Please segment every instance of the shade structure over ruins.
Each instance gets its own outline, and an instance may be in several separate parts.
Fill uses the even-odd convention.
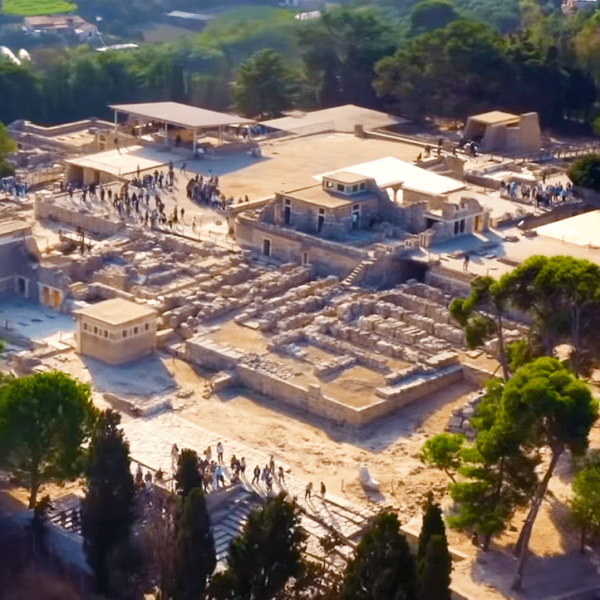
[[[161,102],[109,105],[115,114],[115,126],[120,112],[143,121],[165,124],[165,127],[169,125],[192,131],[194,150],[196,150],[196,135],[199,130],[216,130],[220,131],[225,127],[231,127],[251,124],[255,122],[235,114],[218,112],[198,107],[170,101],[168,102]]]

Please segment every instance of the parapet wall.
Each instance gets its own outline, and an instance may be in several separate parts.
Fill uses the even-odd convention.
[[[111,236],[117,233],[122,226],[121,222],[116,220],[104,218],[90,213],[82,212],[76,209],[71,209],[66,206],[56,203],[55,199],[51,197],[41,197],[37,196],[35,200],[34,211],[37,219],[49,219],[61,222],[74,228],[80,228],[85,231],[96,235]]]

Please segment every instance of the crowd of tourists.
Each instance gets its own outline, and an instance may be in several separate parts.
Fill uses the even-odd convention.
[[[519,198],[526,202],[534,203],[538,208],[541,206],[548,207],[555,204],[564,202],[572,198],[572,185],[570,182],[564,185],[562,183],[545,185],[545,178],[541,183],[533,184],[529,184],[513,181],[509,183],[501,181],[501,195],[506,196],[513,200]]]
[[[7,176],[9,177],[0,178],[0,192],[4,192],[17,197],[21,197],[27,194],[29,190],[29,186],[26,183],[15,176]]]
[[[207,177],[198,174],[189,180],[186,186],[187,197],[196,203],[205,205],[214,209],[224,211],[235,202],[232,196],[227,197],[219,190],[219,178],[211,176]],[[238,202],[249,202],[248,195],[244,199],[240,198]]]

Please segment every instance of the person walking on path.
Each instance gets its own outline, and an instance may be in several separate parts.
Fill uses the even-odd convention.
[[[275,473],[275,464],[274,455],[272,454],[270,455],[269,464],[269,469],[272,475],[276,474]]]
[[[284,470],[282,466],[279,466],[278,471],[278,477],[280,484],[282,484],[286,481],[285,480]]]
[[[469,261],[470,259],[469,254],[466,254],[464,260],[463,266],[463,270],[464,272],[468,272]]]
[[[261,472],[261,468],[257,465],[254,469],[253,474],[252,485],[258,485]]]
[[[223,464],[224,460],[223,459],[224,451],[224,447],[221,441],[219,441],[217,445],[217,459],[219,463]]]
[[[216,479],[216,486],[218,490],[220,488],[219,487],[220,482],[224,488],[225,484],[222,466],[218,465],[215,471]]]
[[[262,471],[261,480],[266,483],[267,480],[269,475],[270,475],[270,471],[268,465],[266,465]]]
[[[311,499],[312,489],[313,491],[313,486],[312,482],[309,482],[306,487],[305,490],[305,501]]]
[[[322,481],[320,484],[320,490],[322,499],[324,500],[326,492],[326,488],[324,483]]]
[[[246,462],[244,457],[242,457],[240,462],[239,464],[240,474],[243,476],[245,476],[246,464]]]

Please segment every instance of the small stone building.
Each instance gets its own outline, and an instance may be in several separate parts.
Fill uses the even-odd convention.
[[[272,206],[274,224],[285,226],[304,233],[317,234],[326,239],[343,239],[354,230],[362,229],[369,225],[370,221],[378,216],[379,210],[380,191],[373,180],[347,171],[340,171],[324,177],[321,184],[289,192],[277,193]]]
[[[505,152],[511,154],[523,154],[536,152],[541,149],[541,133],[538,114],[534,112],[518,115],[497,111],[491,112],[469,117],[463,135],[463,142],[475,141],[481,152]]]
[[[153,352],[156,346],[157,313],[154,309],[120,298],[106,300],[85,308],[73,311],[76,319],[76,332],[77,352],[97,359],[108,364],[117,365],[136,360]]]

